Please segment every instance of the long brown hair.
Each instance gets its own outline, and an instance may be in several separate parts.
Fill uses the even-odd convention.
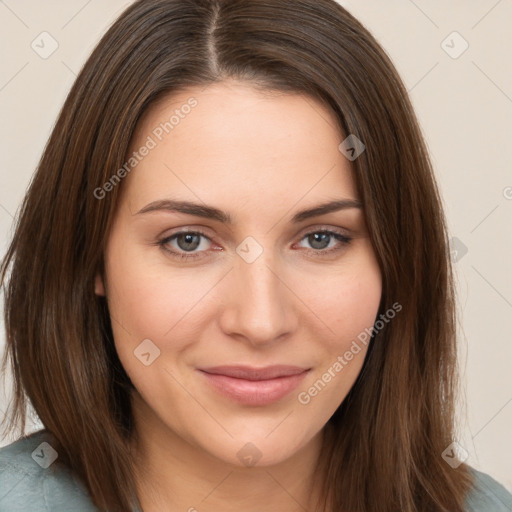
[[[103,252],[123,183],[98,200],[96,192],[122,167],[139,118],[157,99],[189,86],[206,85],[229,78],[244,80],[261,89],[302,93],[329,106],[339,121],[340,140],[352,133],[365,143],[366,150],[352,163],[370,234],[383,276],[381,314],[398,301],[403,310],[382,330],[373,336],[361,373],[346,399],[328,422],[318,469],[324,490],[319,510],[362,512],[463,511],[464,498],[471,485],[470,471],[464,464],[454,471],[440,456],[453,439],[455,372],[455,325],[454,288],[443,208],[427,151],[407,93],[390,59],[369,32],[335,0],[139,0],[129,7],[103,37],[81,71],[63,107],[20,210],[15,233],[0,270],[0,278],[5,291],[6,359],[13,369],[15,394],[5,431],[25,427],[25,408],[29,400],[47,430],[54,436],[59,458],[84,481],[97,508],[126,511],[136,499],[130,438],[135,435],[130,404],[131,384],[115,353],[107,302],[94,294],[94,276],[103,269]]]

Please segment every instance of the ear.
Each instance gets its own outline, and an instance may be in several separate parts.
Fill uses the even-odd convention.
[[[98,272],[95,277],[95,294],[101,296],[105,296],[105,289],[104,285],[103,280],[100,273]]]

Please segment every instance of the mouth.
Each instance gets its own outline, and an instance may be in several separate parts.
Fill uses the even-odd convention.
[[[244,366],[221,366],[197,369],[214,389],[227,398],[244,405],[259,406],[269,405],[282,399],[293,391],[312,369],[286,365],[275,365],[259,368]]]

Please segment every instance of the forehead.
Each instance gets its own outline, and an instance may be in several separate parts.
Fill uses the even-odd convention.
[[[287,198],[291,200],[305,194],[325,197],[332,195],[356,199],[357,193],[350,163],[337,149],[344,137],[339,129],[335,115],[326,107],[311,97],[296,93],[262,92],[245,83],[229,81],[202,87],[191,87],[162,98],[144,114],[133,137],[128,157],[135,152],[146,154],[136,162],[126,181],[127,193],[138,204],[168,195],[185,199],[202,199],[228,200],[234,196],[248,200],[257,195],[261,201],[268,199],[280,202]]]

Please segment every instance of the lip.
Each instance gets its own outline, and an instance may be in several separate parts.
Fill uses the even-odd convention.
[[[279,401],[293,391],[308,373],[311,369],[287,365],[276,365],[259,368],[244,366],[221,366],[199,369],[200,373],[205,376],[209,384],[217,391],[240,404],[258,406],[267,405]]]

